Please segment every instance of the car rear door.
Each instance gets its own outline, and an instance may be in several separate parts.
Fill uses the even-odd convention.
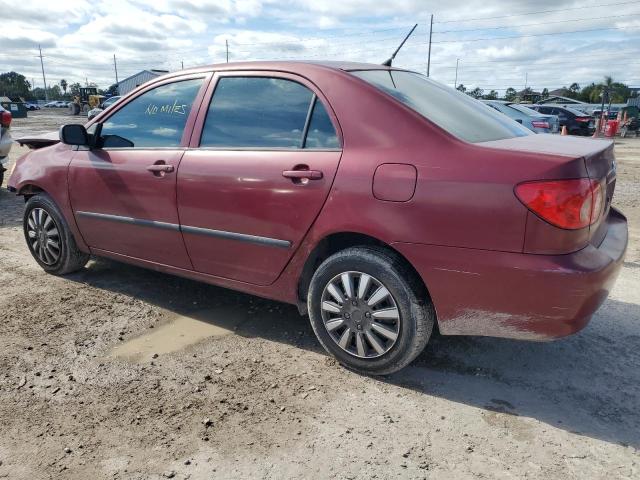
[[[176,78],[149,87],[133,99],[120,106],[114,106],[114,111],[102,125],[101,136],[104,143],[102,148],[76,151],[69,168],[69,186],[72,207],[78,227],[86,243],[93,249],[187,269],[192,268],[180,231],[176,197],[176,179],[178,167],[188,143],[197,112],[211,75],[199,74]],[[97,133],[97,125],[89,130]]]
[[[295,75],[277,72],[226,72],[216,75],[199,113],[190,147],[183,157],[178,174],[178,208],[184,240],[195,270],[205,273],[254,284],[266,285],[275,281],[299,245],[324,204],[331,187],[342,152],[338,124],[326,99],[309,81]]]

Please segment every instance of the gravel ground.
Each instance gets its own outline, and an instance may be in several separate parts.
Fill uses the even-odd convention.
[[[20,479],[305,478],[369,479],[406,478],[484,478],[585,479],[640,478],[640,227],[640,139],[618,140],[619,175],[615,203],[630,217],[631,241],[625,265],[614,292],[586,329],[573,337],[547,344],[472,337],[435,337],[415,363],[395,376],[366,378],[344,370],[322,352],[306,319],[299,316],[294,307],[105,260],[95,259],[82,271],[62,279],[44,274],[29,255],[21,231],[22,200],[3,190],[0,199],[0,478]],[[48,130],[75,119],[60,112],[39,112],[14,123],[14,136]],[[17,147],[11,153],[13,159],[27,150]]]

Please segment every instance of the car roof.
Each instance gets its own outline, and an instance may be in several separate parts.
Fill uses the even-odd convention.
[[[394,70],[401,71],[406,69],[390,67],[379,64],[343,61],[249,61],[245,62],[232,62],[228,63],[214,64],[192,68],[169,73],[157,78],[170,78],[187,74],[213,71],[263,70],[282,71],[296,73],[333,70],[344,71],[373,70]]]

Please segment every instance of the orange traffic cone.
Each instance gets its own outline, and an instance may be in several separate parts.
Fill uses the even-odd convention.
[[[568,135],[568,133],[566,125],[564,125],[563,127],[562,125],[561,135],[564,136]]]

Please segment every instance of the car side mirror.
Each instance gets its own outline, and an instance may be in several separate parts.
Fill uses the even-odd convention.
[[[89,139],[88,134],[84,126],[79,124],[69,124],[61,126],[59,133],[59,137],[61,142],[68,145],[81,146],[89,146]]]

